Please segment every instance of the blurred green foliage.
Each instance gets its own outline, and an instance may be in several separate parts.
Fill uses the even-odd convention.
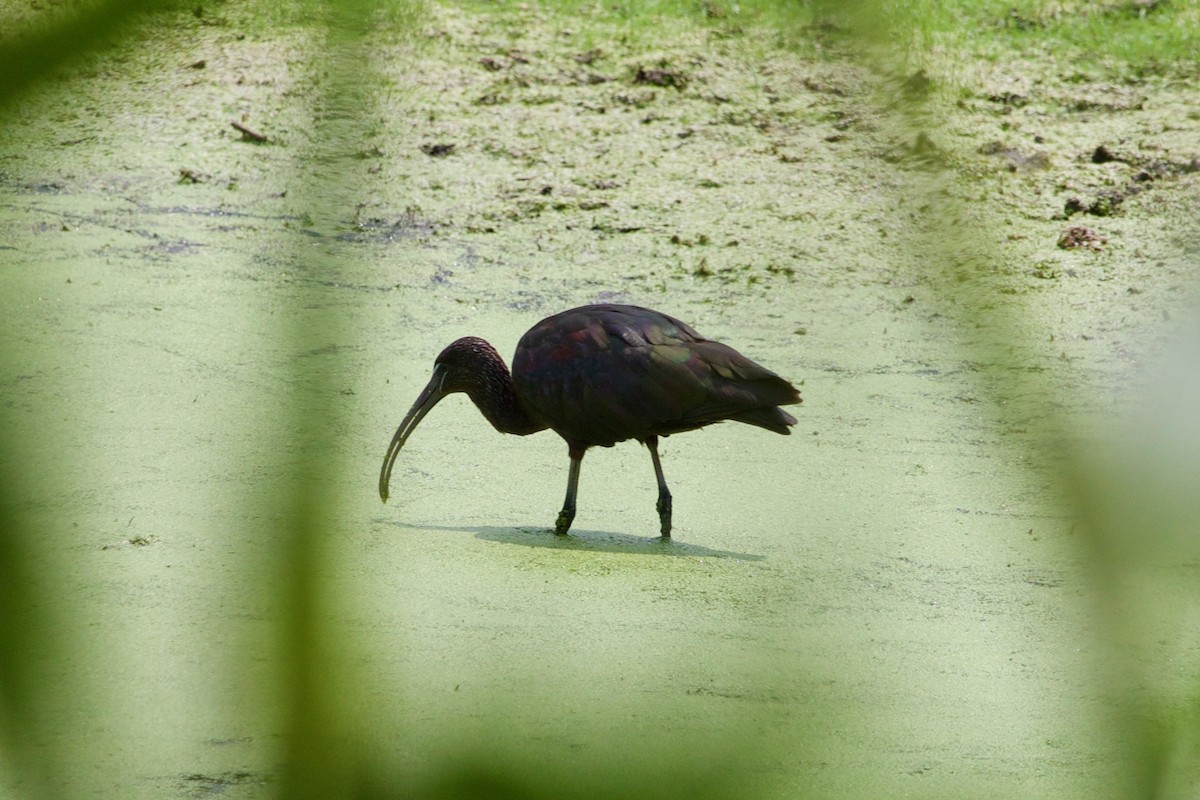
[[[24,19],[12,13],[7,29],[0,34],[0,114],[29,87],[52,76],[60,67],[105,47],[130,26],[151,12],[168,12],[178,7],[177,3],[152,2],[148,0],[112,0],[108,2],[73,4],[69,8],[25,13]]]
[[[984,58],[1011,49],[1052,50],[1075,65],[1134,73],[1185,74],[1200,61],[1198,4],[1184,0],[1054,3],[1021,0],[965,2],[770,2],[766,0],[635,0],[564,2],[547,6],[561,13],[618,16],[636,29],[661,14],[691,15],[711,26],[761,25],[808,42],[827,36],[838,44],[871,42],[862,52],[881,70],[897,69],[935,48],[962,48]],[[355,691],[334,653],[337,633],[320,621],[337,588],[322,584],[317,567],[323,557],[322,529],[338,498],[326,495],[321,448],[317,445],[289,479],[290,491],[274,498],[280,549],[262,569],[275,572],[284,615],[278,630],[286,701],[285,766],[277,788],[287,798],[390,797],[403,794],[432,798],[534,798],[563,796],[562,776],[537,771],[535,759],[515,763],[497,759],[477,743],[466,743],[460,759],[428,784],[416,785],[364,754],[350,703]],[[1194,485],[1173,483],[1172,476],[1200,474],[1200,456],[1188,450],[1162,470],[1166,449],[1140,452],[1136,482],[1124,469],[1130,462],[1119,448],[1113,458],[1099,463],[1078,457],[1061,477],[1088,529],[1087,548],[1114,637],[1149,626],[1163,635],[1194,625],[1194,588],[1187,577],[1168,591],[1181,604],[1170,609],[1129,600],[1162,580],[1162,564],[1196,563]],[[39,681],[36,664],[70,651],[71,642],[54,638],[63,609],[56,606],[46,542],[53,540],[52,521],[26,513],[22,454],[37,446],[33,432],[4,429],[0,510],[0,732],[8,760],[21,772],[30,797],[55,797],[54,771],[68,755],[33,747],[48,696],[66,689]],[[416,4],[362,2],[284,4],[263,12],[278,21],[324,28],[325,48],[314,55],[330,75],[324,95],[310,100],[325,111],[320,136],[302,156],[295,192],[311,199],[310,215],[318,224],[331,196],[352,196],[336,168],[336,144],[364,101],[361,89],[375,80],[362,38],[377,23],[412,25],[422,14]],[[63,9],[0,38],[0,113],[7,112],[16,97],[69,62],[110,44],[122,31],[164,6],[142,0],[115,0]],[[1179,779],[1173,771],[1182,761],[1185,777],[1196,762],[1199,685],[1192,698],[1134,693],[1129,709],[1128,763],[1140,796],[1156,796]],[[570,787],[572,797],[742,797],[742,791],[699,762],[630,771],[622,764],[605,764]],[[318,441],[332,411],[320,401],[328,389],[320,375],[299,375],[270,436],[296,435]],[[966,282],[946,288],[991,318],[1015,366],[1022,360],[1020,323]],[[1000,413],[1051,420],[1041,436],[1046,448],[1061,448],[1070,428],[1049,409],[1032,410],[1011,403]],[[334,322],[302,313],[275,333],[298,343],[320,331],[325,341]],[[964,261],[961,241],[948,241],[946,231],[933,224],[916,246]],[[332,254],[306,249],[296,256],[313,271],[337,271]],[[930,204],[930,217],[952,217],[932,188],[913,184],[912,193]],[[901,130],[922,110],[919,96],[897,109],[892,122]],[[1156,548],[1142,548],[1142,540],[1162,530],[1176,531]],[[1008,395],[1039,403],[1048,391],[1012,391]],[[312,284],[297,284],[296,307],[305,307]],[[17,354],[6,348],[0,366],[11,375]],[[1023,381],[1038,382],[1038,373],[1014,371]],[[1131,682],[1147,676],[1121,674]]]
[[[622,19],[631,37],[643,32],[653,38],[655,20],[665,17],[692,18],[705,25],[738,33],[752,28],[760,35],[770,32],[779,42],[809,53],[822,42],[858,52],[865,41],[875,43],[872,58],[909,58],[919,63],[931,53],[957,52],[979,59],[1011,58],[1014,52],[1040,56],[1048,53],[1078,71],[1114,73],[1130,77],[1159,74],[1182,78],[1192,75],[1200,61],[1200,3],[1195,0],[1131,0],[1056,2],[1045,0],[958,0],[949,3],[930,0],[867,0],[858,4],[833,0],[557,0],[542,5],[577,21]],[[521,0],[468,0],[468,5],[484,11],[522,6]]]

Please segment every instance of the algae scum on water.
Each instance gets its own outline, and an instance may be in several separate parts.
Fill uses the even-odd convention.
[[[1163,475],[1196,474],[1186,447],[1169,447],[1171,471],[1151,444],[1191,442],[1185,422],[1149,363],[1192,310],[1200,119],[1189,53],[1194,3],[879,7],[885,31],[827,5],[782,18],[754,4],[687,7],[510,4],[385,7],[364,23],[350,6],[272,9],[215,4],[136,16],[103,48],[62,59],[46,41],[89,47],[93,24],[57,29],[90,9],[10,8],[13,32],[0,58],[54,69],[47,78],[7,69],[0,155],[0,241],[5,529],[0,569],[2,796],[170,797],[374,794],[538,796],[1057,796],[1189,795],[1198,777],[1193,719],[1198,668],[1188,493]],[[380,456],[442,346],[463,335],[485,336],[507,357],[537,319],[585,303],[634,303],[675,315],[796,382],[806,400],[787,439],[728,424],[664,440],[678,542],[659,543],[652,467],[635,443],[590,450],[571,536],[556,538],[545,525],[561,505],[565,446],[556,436],[500,437],[464,398],[448,398],[405,446],[386,507],[375,493]],[[1114,435],[1142,407],[1152,408],[1140,451]]]

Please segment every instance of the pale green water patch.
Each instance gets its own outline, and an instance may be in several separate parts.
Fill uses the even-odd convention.
[[[1107,725],[1113,721],[1078,534],[1036,452],[1040,420],[993,413],[993,389],[1052,391],[1063,411],[1103,419],[1175,287],[1192,273],[1173,245],[1196,201],[1191,173],[1156,176],[1114,216],[1058,219],[1067,199],[1124,187],[1155,157],[1184,165],[1192,125],[1170,86],[1146,85],[1144,107],[1078,112],[1050,68],[1018,105],[997,73],[929,136],[976,180],[943,184],[967,211],[946,226],[986,240],[996,257],[940,261],[908,246],[922,211],[910,206],[914,142],[886,128],[863,69],[689,28],[652,46],[580,33],[548,12],[497,15],[434,7],[424,48],[379,33],[378,57],[393,83],[328,147],[330,198],[295,197],[293,172],[315,129],[304,98],[317,79],[303,63],[314,44],[305,33],[195,24],[31,98],[0,156],[4,334],[21,364],[5,377],[4,427],[44,442],[24,465],[27,517],[56,534],[46,572],[55,581],[77,658],[44,663],[47,678],[69,683],[37,745],[69,753],[60,782],[75,792],[125,797],[273,795],[281,757],[282,653],[277,503],[290,470],[319,454],[327,495],[319,546],[329,685],[343,692],[336,722],[363,761],[419,777],[461,760],[564,780],[612,759],[651,781],[726,764],[770,793],[1095,796],[1124,786]],[[463,334],[485,335],[508,358],[521,334],[545,314],[587,301],[637,301],[677,315],[803,385],[798,427],[787,439],[733,423],[664,440],[663,460],[676,500],[677,541],[658,543],[650,459],[635,443],[587,454],[575,533],[563,540],[548,532],[566,489],[566,446],[552,434],[501,438],[466,401],[442,403],[400,455],[388,506],[374,489],[385,444],[445,344]],[[301,436],[277,425],[299,380],[328,423]],[[1014,371],[987,306],[1022,319],[1030,357]],[[986,145],[996,139],[1023,151],[1050,150],[1046,171],[1011,171]],[[1061,228],[1083,220],[1108,238],[1099,253],[1058,249]],[[1126,162],[1091,163],[1096,142],[1149,141]],[[243,142],[231,119],[267,133],[269,144]],[[658,84],[637,78],[638,66],[666,70]],[[950,289],[966,266],[971,297]],[[304,342],[276,337],[300,326]]]

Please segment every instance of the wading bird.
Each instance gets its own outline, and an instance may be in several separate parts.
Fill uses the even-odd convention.
[[[581,463],[587,448],[636,439],[649,449],[656,477],[662,538],[670,538],[672,506],[657,450],[658,438],[731,419],[787,435],[797,420],[777,406],[802,402],[794,385],[723,344],[703,338],[687,324],[654,310],[629,305],[589,305],[565,311],[542,320],[522,337],[516,349],[511,374],[498,352],[485,340],[471,336],[455,340],[437,356],[432,377],[402,421],[389,446],[383,462],[379,486],[381,500],[388,500],[390,474],[399,451],[423,417],[447,394],[465,392],[491,424],[502,433],[526,435],[551,428],[567,442],[570,461],[567,494],[554,531],[565,536],[574,518]]]

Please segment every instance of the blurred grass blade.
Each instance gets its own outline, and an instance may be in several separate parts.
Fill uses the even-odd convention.
[[[34,493],[29,474],[21,465],[34,462],[23,455],[52,445],[38,439],[37,428],[3,420],[0,426],[0,739],[26,797],[54,797],[55,775],[64,757],[46,735],[45,724],[55,697],[76,694],[69,686],[49,685],[43,677],[46,664],[61,663],[71,650],[58,636],[63,630],[53,584],[52,549],[57,536],[29,512],[28,498]],[[54,70],[103,46],[141,15],[170,6],[145,0],[114,0],[56,13],[48,12],[28,25],[11,24],[0,42],[0,126],[20,93],[51,76]],[[0,374],[16,375],[15,360],[30,355],[7,346],[0,357]]]
[[[331,421],[347,409],[335,387],[338,376],[312,367],[313,359],[299,357],[344,340],[350,323],[344,315],[328,313],[322,298],[349,255],[336,233],[350,223],[345,214],[358,201],[353,169],[345,168],[363,135],[370,109],[372,88],[379,83],[364,40],[381,6],[370,0],[349,0],[337,3],[309,5],[324,41],[311,55],[324,78],[310,104],[316,135],[299,154],[295,196],[303,199],[305,214],[321,244],[315,247],[299,239],[293,256],[302,277],[292,290],[288,323],[277,332],[294,354],[289,413],[283,415],[293,434],[305,442],[301,459],[280,497],[278,541],[281,545],[281,648],[287,708],[281,709],[286,728],[280,791],[281,797],[322,799],[355,796],[361,783],[363,743],[354,723],[355,689],[345,670],[348,634],[332,621],[342,583],[336,578],[337,542],[328,540],[342,501],[328,489],[338,483],[330,476],[340,468],[330,431],[341,427]]]
[[[1027,455],[1031,479],[1048,482],[1066,513],[1083,523],[1076,542],[1078,561],[1096,602],[1096,653],[1091,674],[1077,677],[1109,689],[1114,697],[1106,722],[1114,730],[1110,743],[1123,783],[1114,788],[1118,796],[1145,797],[1175,796],[1181,786],[1193,789],[1196,776],[1196,686],[1160,695],[1150,688],[1161,679],[1146,673],[1153,649],[1188,627],[1197,610],[1192,579],[1177,576],[1178,564],[1200,564],[1196,551],[1196,458],[1169,458],[1167,446],[1145,447],[1156,438],[1162,444],[1196,428],[1181,415],[1159,415],[1150,435],[1110,442],[1107,455],[1088,447],[1062,410],[1078,404],[1062,403],[1054,371],[1027,368],[1042,361],[1030,340],[1028,310],[1016,297],[1002,293],[987,277],[1004,272],[1006,238],[988,214],[968,206],[962,186],[970,180],[933,140],[948,120],[937,96],[938,84],[922,72],[922,43],[930,42],[939,22],[918,2],[901,14],[890,3],[861,4],[828,2],[821,5],[852,26],[854,36],[869,44],[859,56],[891,86],[907,89],[879,103],[895,139],[914,144],[922,165],[909,170],[900,204],[923,209],[919,227],[907,243],[928,272],[919,278],[939,295],[940,310],[977,334],[962,342],[972,362],[981,366],[981,384],[991,398],[990,410],[1006,429],[1026,430],[1034,447]],[[1196,375],[1196,360],[1180,359],[1178,374]],[[1177,598],[1166,606],[1161,602],[1174,584]]]
[[[171,10],[176,3],[148,0],[111,0],[79,7],[72,11],[55,14],[49,12],[26,27],[6,30],[0,44],[0,114],[25,90],[52,75],[56,69],[110,43],[119,33],[141,16],[150,12]]]
[[[59,758],[53,750],[35,746],[49,695],[66,687],[51,687],[42,678],[41,665],[52,661],[63,652],[62,643],[55,639],[56,623],[52,588],[40,579],[36,568],[45,542],[53,541],[53,532],[40,529],[20,511],[15,496],[21,489],[21,471],[16,468],[23,443],[0,436],[0,525],[0,741],[10,760],[17,773],[17,785],[25,787],[28,797],[51,797],[52,776]]]

